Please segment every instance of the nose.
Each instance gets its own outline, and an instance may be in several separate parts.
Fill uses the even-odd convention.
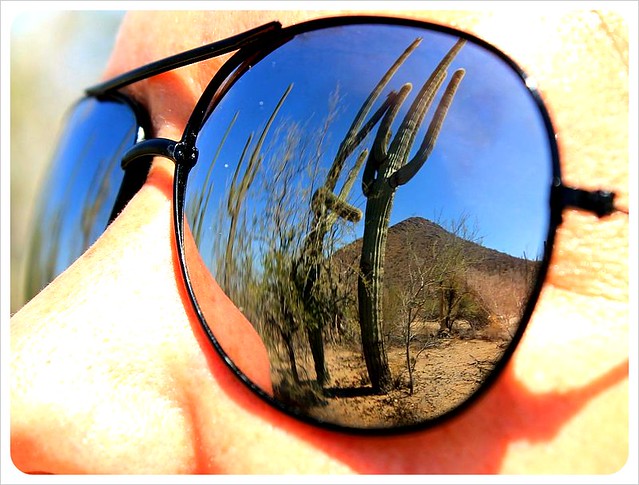
[[[176,254],[171,213],[172,162],[156,158],[146,183],[95,244],[69,268],[13,317],[11,324],[12,385],[11,390],[12,457],[19,469],[64,472],[81,472],[81,464],[95,464],[97,449],[115,450],[113,466],[122,474],[122,465],[146,446],[162,443],[190,442],[188,410],[200,406],[192,400],[215,393],[215,406],[225,406],[225,398],[219,396],[220,380],[233,387],[243,387],[230,374],[207,342],[186,296]],[[260,341],[251,337],[250,325],[224,295],[204,268],[193,268],[193,284],[207,283],[208,303],[220,320],[213,324],[227,342],[236,339],[237,353],[250,357],[251,364],[243,364],[252,379],[268,389],[269,378],[268,361]],[[175,462],[190,458],[173,450],[174,458],[167,456],[164,465],[170,473],[185,464]],[[195,251],[193,243],[187,238],[187,251]],[[108,459],[101,464],[108,469]]]

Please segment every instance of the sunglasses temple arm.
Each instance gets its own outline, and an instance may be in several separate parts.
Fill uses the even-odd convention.
[[[575,208],[584,210],[595,214],[599,217],[608,216],[615,212],[629,213],[627,209],[616,207],[614,201],[616,195],[613,191],[599,190],[592,191],[570,187],[561,184],[556,187],[559,191],[560,202],[563,208]]]
[[[153,76],[237,50],[258,40],[262,40],[268,35],[281,30],[281,24],[277,22],[272,22],[229,38],[193,49],[140,67],[87,89],[86,94],[90,96],[98,96],[103,95],[110,91],[116,90],[128,85]]]

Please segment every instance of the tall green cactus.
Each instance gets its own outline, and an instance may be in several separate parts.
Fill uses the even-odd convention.
[[[364,162],[368,154],[368,150],[363,150],[348,173],[339,193],[335,195],[335,189],[347,159],[357,148],[388,110],[395,100],[394,92],[388,97],[365,124],[364,121],[385,87],[399,68],[420,43],[422,39],[416,39],[404,51],[382,77],[360,108],[340,146],[323,184],[314,194],[311,201],[311,210],[313,214],[311,229],[304,241],[301,256],[294,266],[294,280],[313,319],[306,327],[307,336],[313,357],[317,379],[320,384],[325,384],[330,378],[329,372],[325,364],[323,338],[323,313],[314,291],[317,282],[320,276],[325,237],[339,218],[352,222],[357,222],[363,217],[360,210],[348,204],[347,199]]]
[[[457,70],[446,88],[420,147],[412,159],[408,159],[418,131],[430,106],[447,76],[447,69],[465,42],[460,39],[445,56],[420,90],[399,127],[398,131],[391,142],[391,126],[402,105],[412,88],[410,84],[405,84],[397,95],[392,107],[387,111],[377,133],[363,173],[362,190],[367,199],[358,289],[358,301],[363,350],[370,379],[375,391],[385,393],[392,389],[392,379],[381,332],[383,319],[382,303],[385,249],[387,236],[394,196],[397,187],[410,181],[423,165],[431,153],[459,84],[464,75],[464,69]]]

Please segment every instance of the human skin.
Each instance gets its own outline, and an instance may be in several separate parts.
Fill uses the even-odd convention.
[[[16,467],[25,472],[70,473],[260,473],[614,473],[625,464],[628,452],[628,334],[629,312],[628,269],[628,214],[617,213],[603,219],[578,211],[565,211],[547,280],[530,324],[509,364],[490,390],[464,413],[430,430],[389,437],[354,436],[319,429],[299,422],[272,409],[240,384],[208,344],[190,306],[177,261],[171,215],[172,162],[157,158],[145,185],[91,249],[11,319],[11,455]],[[549,13],[520,8],[493,12],[391,12],[454,26],[478,35],[511,55],[537,82],[558,134],[564,181],[567,185],[614,190],[620,207],[628,207],[628,129],[627,30],[618,14],[578,11]],[[286,24],[324,15],[328,12],[157,12],[140,12],[127,15],[104,77],[109,77],[149,62],[231,35],[274,19]],[[158,76],[130,87],[129,92],[149,108],[156,136],[178,140],[194,105],[221,61],[216,59]],[[222,323],[242,324],[241,315],[215,286],[211,296]],[[251,372],[256,380],[266,379],[258,340],[249,341],[256,354]]]

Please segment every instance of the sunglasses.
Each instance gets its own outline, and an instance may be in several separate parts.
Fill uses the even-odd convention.
[[[575,189],[562,184],[557,144],[549,115],[533,83],[512,60],[491,45],[467,33],[431,23],[396,18],[355,16],[320,19],[284,28],[277,22],[136,69],[92,88],[70,111],[49,175],[34,230],[27,273],[28,293],[33,296],[64,270],[95,241],[144,183],[154,156],[174,161],[173,218],[180,265],[191,303],[211,344],[241,381],[272,406],[303,421],[336,430],[363,433],[392,433],[430,427],[468,407],[495,380],[520,340],[540,294],[564,209],[575,208],[603,217],[615,211],[613,192]],[[200,97],[180,140],[155,139],[147,110],[121,89],[149,77],[231,52]],[[251,378],[251,350],[219,331],[226,316],[209,310],[212,279],[195,277],[209,272],[252,326],[270,360],[270,383]]]

